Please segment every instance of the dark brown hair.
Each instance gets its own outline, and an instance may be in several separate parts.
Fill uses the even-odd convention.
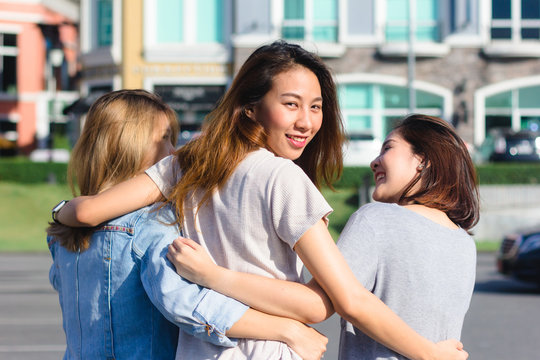
[[[479,201],[478,186],[475,168],[466,145],[450,124],[440,118],[418,114],[413,114],[402,120],[393,130],[407,142],[411,145],[413,153],[423,157],[424,168],[405,190],[399,201],[400,205],[413,202],[441,210],[455,223],[464,229],[469,231],[479,220]],[[420,184],[419,189],[413,193],[410,193],[416,183]]]
[[[263,46],[253,52],[239,70],[230,87],[215,109],[207,117],[201,136],[179,149],[176,155],[182,171],[182,177],[173,190],[170,198],[175,204],[179,224],[183,219],[183,207],[185,198],[195,191],[203,191],[203,197],[199,206],[209,199],[213,190],[220,187],[225,183],[241,160],[250,152],[262,147],[266,147],[267,139],[263,125],[246,115],[246,109],[256,106],[272,87],[274,78],[279,74],[298,66],[303,66],[315,74],[321,86],[323,119],[321,128],[305,149],[295,163],[300,166],[317,187],[324,183],[330,186],[341,174],[343,164],[342,147],[345,138],[338,104],[336,87],[330,71],[319,57],[297,45],[290,44],[283,41],[276,41],[271,44]]]

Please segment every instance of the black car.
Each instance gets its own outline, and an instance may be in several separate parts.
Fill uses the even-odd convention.
[[[483,157],[490,161],[499,162],[521,161],[524,162],[536,162],[540,161],[540,132],[537,131],[523,130],[516,132],[506,129],[494,129],[488,136],[482,145],[480,151]]]
[[[512,276],[520,280],[537,283],[540,287],[540,228],[505,236],[501,244],[497,257],[497,267],[499,272],[506,275]]]

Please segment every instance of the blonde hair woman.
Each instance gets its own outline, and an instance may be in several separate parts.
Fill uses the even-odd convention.
[[[254,337],[285,341],[307,359],[318,359],[325,349],[326,338],[297,321],[274,317],[257,312],[234,300],[187,282],[177,275],[165,256],[167,247],[179,234],[177,227],[166,225],[174,222],[174,212],[165,207],[156,209],[144,208],[91,228],[69,228],[54,223],[49,227],[47,240],[54,261],[50,271],[50,281],[59,294],[67,346],[64,359],[102,359],[106,358],[129,359],[173,359],[177,350],[178,327],[204,340],[222,346],[232,346],[236,343],[225,336]],[[68,176],[74,195],[76,182],[81,195],[95,195],[116,184],[133,177],[173,151],[178,129],[176,114],[156,96],[143,90],[120,90],[103,95],[90,108],[81,136],[73,151],[69,166]],[[252,326],[256,323],[264,326]]]

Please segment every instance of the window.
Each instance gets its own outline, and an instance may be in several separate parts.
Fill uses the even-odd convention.
[[[96,11],[97,15],[96,17],[96,21],[97,39],[96,37],[97,46],[100,47],[108,46],[112,45],[112,0],[97,0],[96,7],[97,5]]]
[[[17,45],[17,34],[0,33],[0,90],[2,93],[15,94],[17,93],[17,56],[18,52]]]
[[[540,2],[537,0],[492,0],[491,38],[494,40],[512,40],[516,41],[527,40],[540,40]]]
[[[540,86],[531,86],[506,91],[486,97],[485,104],[486,126],[485,124],[486,135],[489,135],[491,129],[503,127],[504,128],[511,128],[515,131],[525,129],[537,131],[540,127],[540,106],[537,99],[540,90]]]
[[[166,85],[156,84],[153,91],[160,96],[178,115],[181,125],[181,130],[177,145],[182,145],[199,134],[203,122],[206,115],[214,108],[216,104],[225,92],[225,85]]]
[[[223,43],[224,25],[224,0],[156,0],[157,8],[156,19],[156,44],[163,44],[180,43],[197,44]]]
[[[304,40],[324,42],[337,42],[338,38],[338,21],[337,23],[338,9],[337,0],[284,0],[284,11],[282,33],[283,38],[293,40]]]
[[[420,41],[440,42],[440,25],[438,19],[438,1],[434,0],[416,0],[416,9],[415,40]],[[387,0],[387,11],[386,40],[389,42],[400,42],[407,41],[408,37],[409,13],[409,0]]]
[[[393,127],[396,121],[408,113],[408,91],[407,87],[378,84],[352,84],[339,85],[339,97],[346,130],[351,135],[360,135],[366,138],[374,138],[383,139]],[[441,96],[423,91],[417,89],[416,93],[417,103],[416,112],[437,116],[442,116],[443,100]]]

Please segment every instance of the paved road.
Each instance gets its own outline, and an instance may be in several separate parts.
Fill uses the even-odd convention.
[[[48,271],[51,261],[48,254],[0,254],[0,359],[19,360],[56,360],[62,357],[65,344],[57,296],[48,283]],[[477,283],[470,310],[464,326],[463,341],[473,360],[540,359],[540,290],[530,285],[509,280],[502,277],[494,272],[493,254],[480,254],[478,264]],[[325,359],[337,359],[337,352],[339,333],[337,316],[317,327],[331,339]]]

